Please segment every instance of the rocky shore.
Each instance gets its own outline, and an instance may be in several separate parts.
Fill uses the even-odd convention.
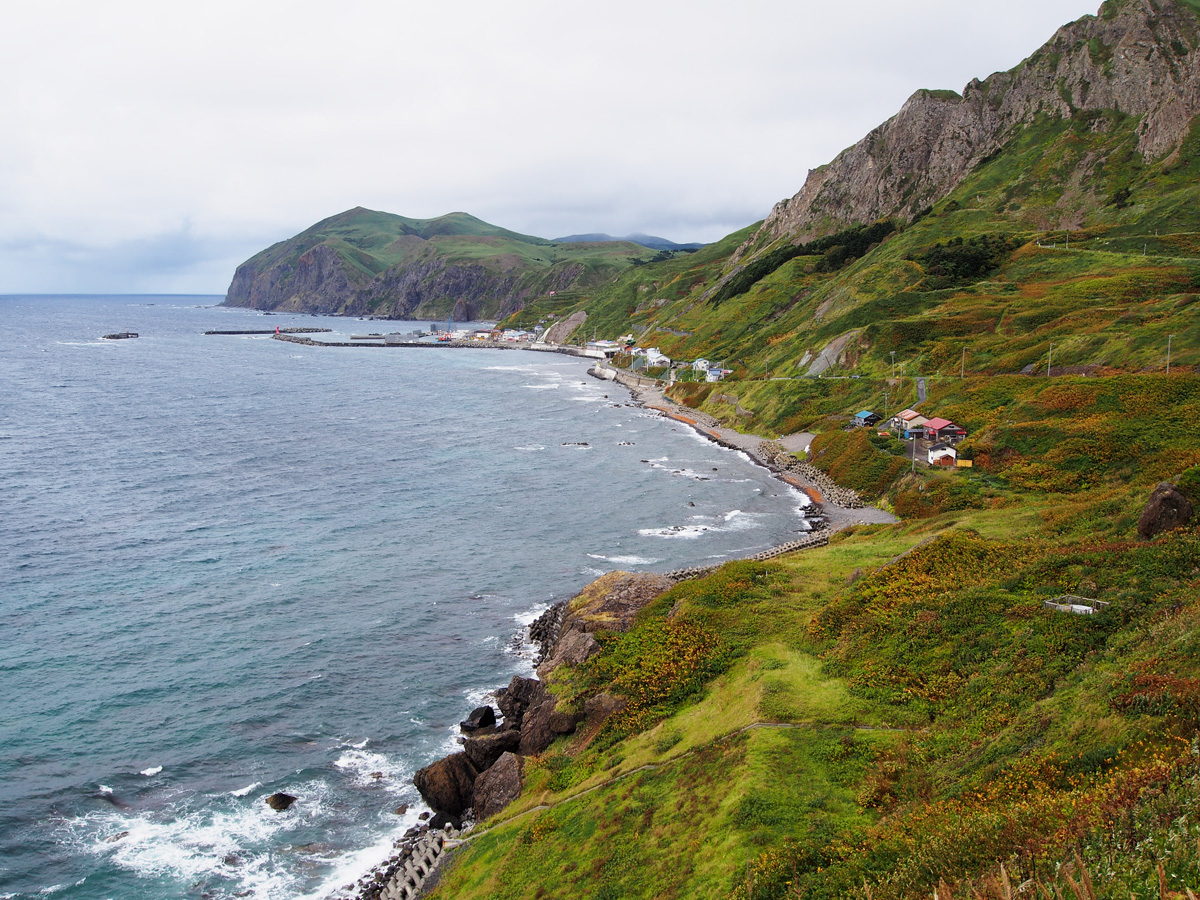
[[[491,818],[520,796],[524,781],[525,758],[542,753],[561,735],[598,730],[605,720],[625,707],[622,698],[605,694],[590,698],[581,709],[563,709],[545,685],[551,673],[561,665],[580,666],[600,651],[597,632],[628,630],[638,611],[680,581],[710,574],[718,564],[685,568],[662,574],[610,572],[585,587],[575,598],[554,605],[530,625],[527,637],[539,649],[534,664],[537,677],[516,676],[493,696],[495,704],[479,707],[460,723],[461,749],[417,771],[412,781],[433,814],[424,825],[408,830],[388,859],[367,876],[335,895],[336,900],[414,900],[436,882],[436,870],[446,852],[461,844],[475,823]],[[896,521],[890,514],[865,505],[855,493],[837,485],[822,472],[791,453],[812,437],[804,434],[776,442],[726,429],[708,415],[676,405],[650,385],[630,385],[635,401],[694,428],[705,437],[731,449],[740,450],[810,497],[819,514],[808,518],[817,527],[799,539],[754,554],[750,559],[765,560],[790,552],[828,544],[830,533],[853,524]]]

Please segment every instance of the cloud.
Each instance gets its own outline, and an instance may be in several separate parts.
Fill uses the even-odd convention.
[[[774,202],[797,191],[807,173],[889,116],[919,87],[960,88],[971,78],[1013,66],[1051,36],[1056,27],[1092,10],[1095,0],[1011,0],[1003,10],[956,0],[862,1],[853,5],[755,0],[742,3],[613,0],[599,8],[547,2],[425,4],[360,0],[333,7],[310,0],[218,0],[186,6],[127,0],[99,4],[64,0],[54,4],[21,4],[0,34],[0,277],[0,292],[86,290],[91,272],[97,290],[224,290],[238,261],[326,216],[358,204],[422,218],[460,209],[516,231],[544,235],[591,231],[659,233],[677,240],[713,240],[764,216]]]

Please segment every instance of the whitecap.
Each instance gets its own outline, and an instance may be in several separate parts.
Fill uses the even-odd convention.
[[[512,449],[523,452],[535,452],[545,450],[544,445],[531,445],[527,446],[517,446]]]
[[[233,797],[244,797],[262,786],[262,782],[255,782],[243,788],[234,790],[229,792]]]
[[[693,525],[677,525],[657,528],[647,528],[639,529],[638,533],[643,536],[673,539],[693,539],[698,538],[711,529],[707,526]]]
[[[99,784],[99,792],[102,794],[113,794],[113,788],[103,784]]]
[[[140,771],[140,774],[144,776],[149,777],[159,774],[163,771],[163,766],[159,765],[160,766],[151,767]]]
[[[557,384],[542,384],[538,385],[530,384],[526,384],[522,387],[533,390],[557,390],[560,386]]]
[[[589,553],[588,556],[592,558],[606,561],[619,565],[652,565],[662,561],[658,558],[654,558],[642,557],[634,555],[624,555],[608,556],[597,554]]]
[[[348,749],[344,750],[333,763],[335,767],[344,771],[351,775],[354,783],[360,786],[383,785],[393,792],[405,792],[408,788],[407,772],[403,765],[394,761],[384,754],[357,749],[352,746]]]

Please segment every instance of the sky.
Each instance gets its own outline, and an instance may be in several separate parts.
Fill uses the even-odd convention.
[[[917,88],[952,89],[1019,63],[1068,22],[1097,11],[1100,0],[1008,0],[1004,4],[938,0],[859,0],[851,5],[811,0],[610,0],[601,4],[523,0],[439,3],[404,0],[208,0],[194,5],[145,0],[50,0],[8,6],[0,41],[0,293],[224,293],[239,262],[322,219],[358,205],[422,219],[462,210],[510,230],[551,238],[577,233],[650,233],[681,242],[714,240],[764,217],[774,203],[799,191],[809,170],[824,163],[892,115]]]

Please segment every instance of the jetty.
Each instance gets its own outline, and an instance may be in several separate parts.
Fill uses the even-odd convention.
[[[273,329],[259,330],[213,330],[205,331],[204,335],[222,335],[229,336],[252,335],[298,334],[323,333],[331,332],[332,328],[308,327],[290,327],[277,330]]]

